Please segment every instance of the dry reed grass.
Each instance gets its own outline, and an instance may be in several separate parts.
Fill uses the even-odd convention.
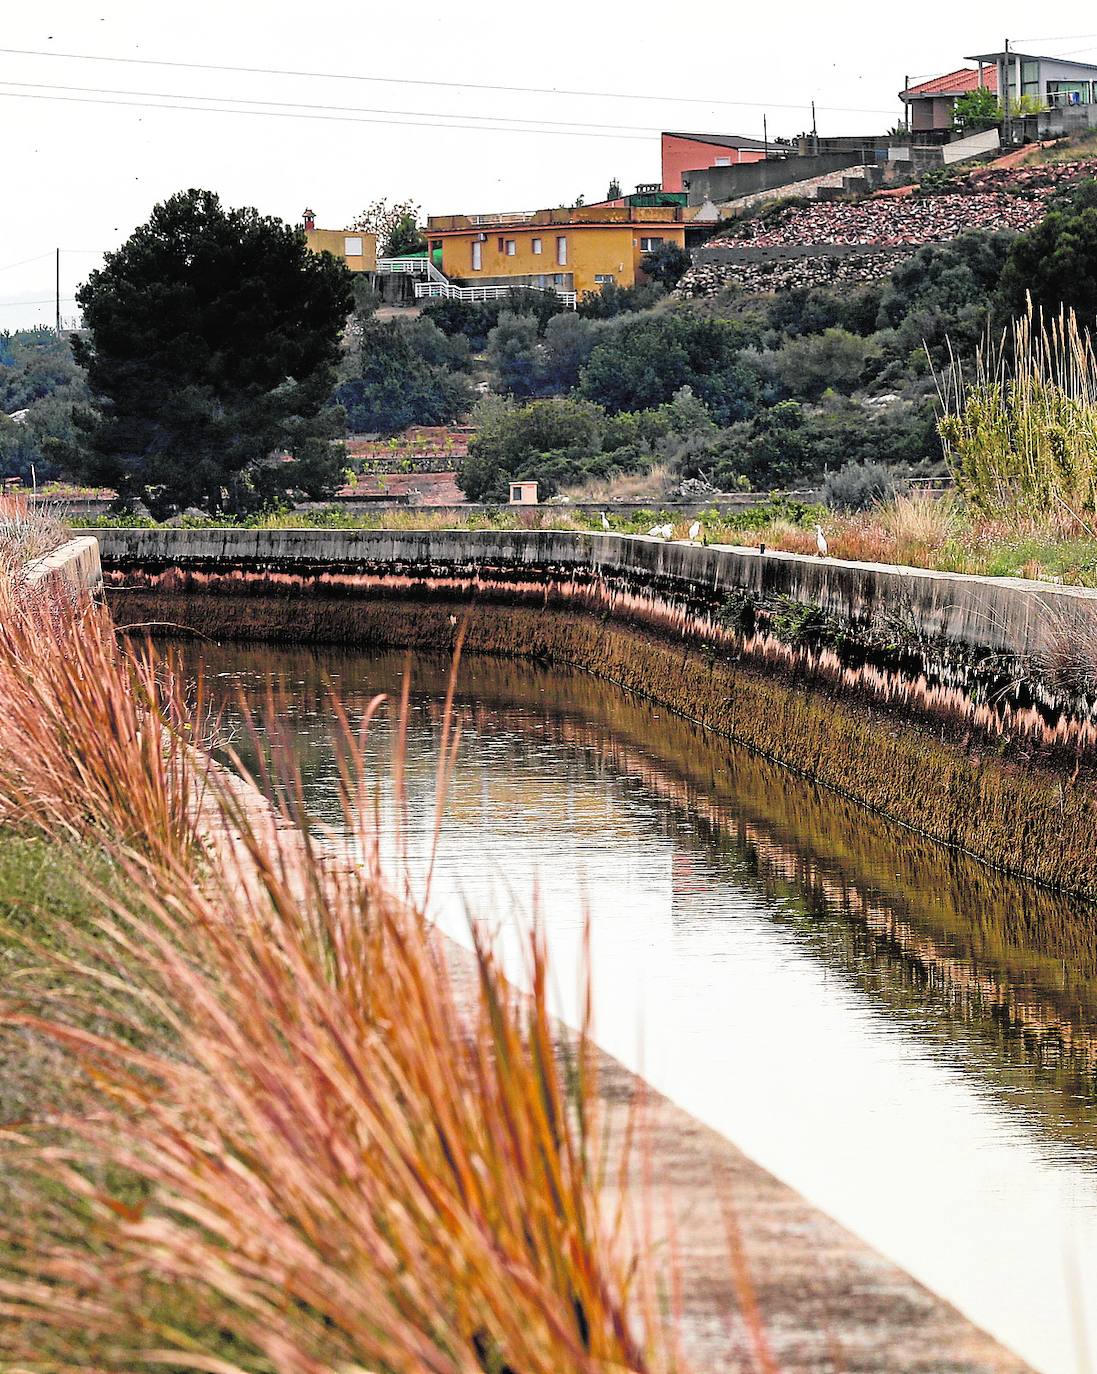
[[[965,499],[976,509],[992,516],[1012,511],[1041,513],[1061,508],[1080,520],[1097,513],[1097,357],[1090,332],[1081,326],[1073,310],[1064,309],[1048,322],[1030,303],[1026,315],[1015,320],[996,342],[988,337],[977,354],[971,381],[957,358],[939,381],[943,417],[939,426],[946,453]]]
[[[90,879],[90,920],[51,931],[50,948],[35,949],[46,976],[3,994],[0,1025],[54,1044],[87,1075],[87,1098],[36,1123],[8,1124],[0,1145],[8,1198],[0,1228],[0,1362],[25,1370],[170,1368],[298,1374],[337,1370],[483,1374],[669,1370],[677,1366],[651,1266],[633,1241],[628,1200],[604,1215],[601,1182],[608,1160],[627,1176],[630,1133],[611,1150],[598,1110],[594,1061],[586,1032],[561,1047],[549,1018],[545,948],[535,933],[529,941],[530,997],[520,997],[506,984],[489,941],[476,939],[474,992],[465,999],[421,908],[391,894],[381,871],[361,733],[346,732],[342,771],[349,853],[309,827],[297,779],[283,775],[281,816],[253,805],[254,794],[213,777],[207,794],[221,828],[198,850],[198,794],[178,690],[151,655],[115,649],[105,613],[45,614],[8,591],[0,638],[0,797],[6,813],[59,842],[97,834],[117,876],[108,889]],[[441,795],[457,743],[450,731],[438,765]]]
[[[582,484],[564,489],[571,501],[580,503],[603,502],[610,505],[616,502],[631,502],[650,501],[656,503],[664,502],[671,484],[671,471],[666,463],[657,463],[644,473],[624,473],[606,478],[593,478]]]
[[[0,572],[0,818],[5,824],[28,825],[53,839],[78,840],[88,831],[153,852],[187,853],[195,840],[196,802],[202,783],[202,758],[190,745],[200,713],[183,704],[177,686],[152,656],[128,652],[118,645],[109,612],[102,606],[75,607],[49,590],[24,586]]]
[[[51,507],[32,502],[26,495],[17,493],[0,495],[0,569],[9,580],[18,578],[26,564],[51,552],[63,542],[65,534],[59,511]]]

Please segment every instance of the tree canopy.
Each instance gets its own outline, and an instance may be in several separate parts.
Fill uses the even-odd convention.
[[[954,127],[960,131],[987,127],[1001,121],[1002,113],[996,94],[983,87],[962,93],[956,100],[954,105],[953,120]]]
[[[1097,181],[1084,181],[1076,184],[1054,204],[1041,222],[1015,240],[1009,253],[999,286],[1000,303],[1012,313],[1024,313],[1027,295],[1031,295],[1035,307],[1054,315],[1063,307],[1073,307],[1082,324],[1092,328],[1097,318]]]
[[[93,408],[76,413],[81,439],[70,456],[80,477],[115,489],[124,503],[140,498],[159,519],[189,505],[212,511],[241,511],[282,499],[295,489],[319,497],[333,489],[343,462],[342,448],[331,440],[342,431],[342,418],[327,409],[342,331],[352,306],[351,274],[338,259],[309,252],[303,232],[249,208],[226,210],[215,193],[190,189],[165,201],[76,293],[87,332],[73,341],[73,353],[86,370]]]
[[[756,405],[756,383],[753,375],[739,362],[739,353],[746,343],[745,331],[733,322],[702,318],[683,312],[625,317],[597,344],[580,375],[580,390],[585,397],[602,405],[611,412],[652,408],[668,402],[681,387],[688,385],[709,408],[718,423],[725,424],[752,415]]]
[[[379,256],[394,257],[422,251],[427,246],[419,228],[420,206],[410,200],[395,202],[379,199],[372,203],[355,218],[352,227],[375,234]]]
[[[669,292],[691,266],[691,259],[689,253],[677,244],[668,241],[660,244],[643,255],[639,264],[641,272],[650,279],[659,283]]]
[[[336,402],[345,408],[351,431],[393,435],[414,424],[435,425],[453,422],[471,403],[471,391],[461,370],[468,362],[468,345],[459,335],[449,339],[430,319],[382,322],[370,317],[363,324],[358,358],[352,375],[342,382],[335,394]]]

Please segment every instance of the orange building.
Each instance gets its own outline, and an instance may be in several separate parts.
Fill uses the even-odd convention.
[[[642,275],[638,268],[643,255],[666,241],[685,248],[687,228],[698,217],[699,208],[680,204],[650,205],[609,202],[595,205],[525,212],[429,217],[427,229],[432,261],[446,280],[463,284],[460,289],[503,289],[522,286],[555,290],[573,301],[584,293],[599,290],[608,283],[631,287]],[[415,287],[418,295],[447,294],[442,284],[427,282]]]
[[[662,132],[661,140],[662,190],[667,191],[679,191],[683,189],[682,172],[766,160],[768,145],[762,140],[732,135],[713,135],[673,132]]]
[[[316,229],[314,213],[308,209],[303,215],[304,229],[308,247],[314,252],[328,252],[344,261],[351,272],[375,272],[377,268],[376,237],[372,233],[361,230],[338,230]]]

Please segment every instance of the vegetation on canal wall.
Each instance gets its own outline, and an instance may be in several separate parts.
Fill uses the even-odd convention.
[[[908,715],[904,701],[870,706],[840,690],[824,673],[758,671],[736,655],[691,646],[681,637],[613,622],[608,615],[576,614],[574,610],[461,600],[267,595],[225,596],[193,589],[180,596],[165,589],[133,590],[115,596],[116,613],[127,623],[176,625],[214,638],[352,643],[359,646],[402,646],[425,650],[451,649],[467,614],[467,649],[578,667],[659,703],[933,839],[968,852],[1004,870],[1054,886],[1097,897],[1097,794],[1089,774],[996,745],[943,720],[922,729]]]

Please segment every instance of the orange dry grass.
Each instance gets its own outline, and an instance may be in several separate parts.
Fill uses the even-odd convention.
[[[941,550],[955,534],[959,523],[951,500],[924,493],[912,493],[863,511],[852,513],[831,513],[825,520],[824,529],[831,557],[847,560],[919,566],[937,566]],[[751,547],[764,542],[768,547],[796,553],[813,555],[817,553],[815,531],[780,519],[743,537]]]
[[[27,561],[43,556],[59,545],[65,537],[62,525],[54,509],[33,504],[25,494],[0,494],[0,565],[10,577],[16,578]]]
[[[650,1268],[627,1242],[627,1212],[603,1216],[600,1195],[606,1148],[588,1036],[560,1048],[549,1019],[544,945],[530,938],[531,996],[511,991],[488,944],[479,939],[467,992],[421,910],[391,896],[380,873],[361,740],[347,736],[343,776],[349,849],[310,831],[292,777],[282,818],[274,818],[235,786],[213,783],[223,834],[196,866],[191,837],[194,790],[179,786],[180,748],[146,741],[163,723],[152,710],[155,663],[107,652],[107,621],[91,613],[81,636],[61,616],[40,621],[32,668],[53,675],[36,741],[47,760],[17,789],[5,764],[4,788],[45,833],[67,839],[84,815],[106,829],[123,820],[119,791],[99,776],[110,759],[123,768],[137,809],[128,843],[106,836],[120,879],[116,892],[97,891],[90,926],[59,931],[51,979],[0,1004],[4,1026],[58,1044],[87,1072],[89,1105],[47,1122],[8,1131],[1,1170],[18,1201],[0,1225],[0,1359],[25,1369],[145,1367],[314,1374],[337,1369],[448,1374],[666,1371],[676,1364],[660,1320]],[[3,640],[0,689],[23,701],[7,681],[29,665]],[[456,741],[451,739],[439,768],[442,789]],[[72,749],[92,762],[65,765]],[[161,829],[146,844],[144,819]]]
[[[154,852],[182,852],[193,843],[196,800],[203,760],[188,746],[191,729],[171,680],[152,659],[119,650],[107,609],[89,605],[76,609],[48,591],[21,586],[0,573],[0,820],[31,825],[52,838],[76,839],[90,827],[119,842],[130,842]]]

